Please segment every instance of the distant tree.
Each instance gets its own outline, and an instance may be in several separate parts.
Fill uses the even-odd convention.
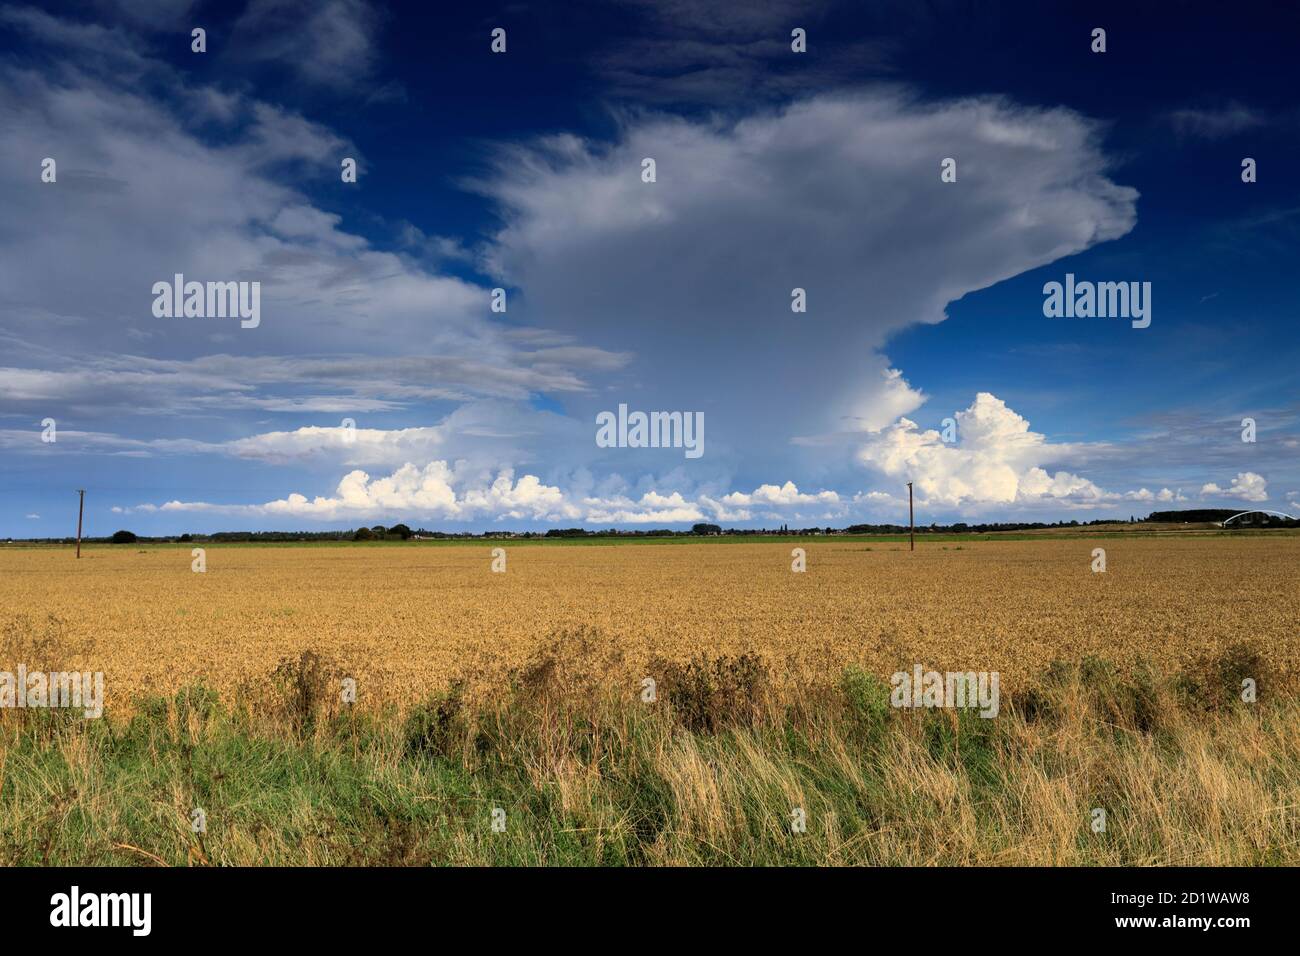
[[[187,533],[181,536],[178,540],[181,542],[192,542],[193,538],[191,534]]]
[[[697,535],[720,534],[722,529],[717,524],[698,523],[692,526],[692,533]]]
[[[382,538],[387,533],[387,529],[381,525],[377,525],[370,528],[374,535]]]
[[[387,530],[388,535],[399,537],[403,540],[407,540],[412,537],[413,533],[409,526],[400,523],[391,527]]]
[[[119,530],[112,535],[111,542],[115,544],[123,544],[134,543],[138,541],[137,535],[127,530]]]
[[[374,531],[369,528],[361,527],[353,535],[353,541],[366,541],[375,539],[376,536]]]

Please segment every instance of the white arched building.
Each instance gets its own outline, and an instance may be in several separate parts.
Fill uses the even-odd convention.
[[[1272,515],[1285,519],[1295,521],[1300,520],[1300,518],[1281,512],[1264,509],[1253,509],[1244,511],[1230,517],[1221,522],[1221,526],[1226,528],[1230,522],[1234,521],[1247,515],[1257,514]]]

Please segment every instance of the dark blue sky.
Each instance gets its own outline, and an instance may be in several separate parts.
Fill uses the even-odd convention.
[[[1292,4],[1115,4],[627,2],[448,6],[269,0],[227,4],[7,6],[0,18],[5,266],[0,266],[0,536],[66,535],[71,488],[88,486],[92,533],[343,526],[402,519],[432,527],[669,526],[714,519],[725,524],[837,524],[898,518],[900,486],[913,478],[932,520],[1125,516],[1173,507],[1300,507],[1294,268],[1300,220],[1300,107],[1295,100],[1300,14]],[[265,317],[257,330],[153,317],[149,286],[178,272],[203,280],[261,281]],[[594,415],[617,406],[704,413],[707,453],[595,447]],[[1042,286],[1069,273],[1086,280],[1151,283],[1153,323],[1044,317]],[[484,308],[494,286],[510,292],[506,316]],[[340,182],[340,157],[359,159],[359,182]],[[789,312],[792,287],[808,289],[808,314]],[[660,163],[655,184],[639,182],[641,157]],[[939,161],[957,158],[958,182],[940,183]],[[41,183],[40,161],[58,158],[58,182]],[[808,53],[790,52],[793,27],[808,30]],[[507,29],[507,53],[489,52],[492,28]],[[207,29],[207,53],[190,52],[194,26]],[[1257,160],[1258,182],[1241,182],[1242,158]],[[947,417],[959,421],[957,442],[937,438]],[[356,421],[358,441],[340,442],[341,419]],[[1090,51],[1093,28],[1106,29],[1106,53]],[[1256,419],[1257,441],[1242,442],[1242,418]],[[58,441],[40,441],[45,418],[57,421]]]

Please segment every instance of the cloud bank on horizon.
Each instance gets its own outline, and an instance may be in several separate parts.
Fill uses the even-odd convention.
[[[86,24],[23,6],[0,12],[10,42],[0,56],[0,163],[17,173],[0,182],[7,225],[0,233],[0,444],[6,460],[5,531],[30,534],[56,480],[103,486],[96,503],[162,533],[206,526],[302,527],[367,522],[619,526],[900,521],[910,480],[928,517],[994,518],[1126,515],[1133,506],[1272,501],[1271,481],[1297,484],[1293,408],[1261,427],[1275,440],[1252,457],[1195,443],[1181,459],[1162,450],[1172,429],[1099,421],[1088,438],[1033,429],[1015,396],[1035,397],[1003,372],[965,394],[966,407],[936,408],[929,393],[945,383],[912,375],[886,353],[905,334],[944,334],[953,304],[1093,249],[1121,247],[1138,225],[1139,192],[1116,177],[1102,121],[1066,106],[1040,107],[1005,94],[927,95],[900,80],[849,83],[827,74],[821,88],[754,98],[724,111],[673,108],[674,97],[646,97],[610,110],[605,127],[473,139],[478,160],[438,169],[444,203],[479,210],[460,222],[392,214],[387,197],[368,210],[367,190],[402,189],[349,128],[349,95],[401,113],[419,84],[383,72],[384,15],[361,0],[328,3],[310,15],[302,5],[256,0],[230,33],[257,37],[197,71],[158,53],[167,18],[143,25],[125,14]],[[218,318],[155,318],[150,287],[175,276],[260,283],[262,320],[255,330]],[[618,407],[703,413],[708,453],[692,461],[673,448],[600,447],[595,440],[597,414]],[[1187,110],[1167,114],[1182,135],[1217,136],[1254,128],[1242,106],[1219,124]],[[263,87],[248,78],[276,63],[301,64],[282,84]],[[1219,440],[1239,426],[1216,408],[1199,419]],[[358,158],[358,183],[340,182],[341,158]],[[958,182],[941,181],[940,160],[959,156]],[[1045,324],[1036,298],[1023,303],[1021,321]],[[620,47],[601,63],[606,78],[616,58],[651,54]],[[45,156],[58,158],[57,182],[39,179]],[[806,312],[791,311],[794,288],[806,290]],[[492,311],[493,289],[506,290],[507,311]],[[624,70],[613,88],[645,87]],[[45,419],[57,422],[57,441],[41,439]],[[305,16],[306,31],[275,31]]]

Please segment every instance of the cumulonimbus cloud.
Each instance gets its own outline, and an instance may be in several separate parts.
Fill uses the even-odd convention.
[[[817,436],[886,426],[925,399],[880,352],[893,334],[918,324],[943,322],[947,306],[963,295],[1129,232],[1136,221],[1136,191],[1111,181],[1097,124],[1068,109],[1031,109],[994,97],[928,102],[896,86],[823,94],[737,120],[692,120],[649,114],[629,115],[614,143],[596,143],[565,134],[501,150],[494,173],[474,185],[499,205],[504,225],[485,249],[484,269],[526,292],[519,308],[583,340],[599,333],[607,347],[636,352],[641,407],[707,409],[714,448],[735,450],[755,476],[790,468],[789,442],[806,438],[799,460],[823,463],[844,453]],[[945,157],[957,158],[958,183],[942,183],[939,166]],[[806,292],[807,312],[791,313],[792,289]],[[644,160],[655,160],[655,182],[641,179]],[[572,406],[585,413],[597,396],[577,396]],[[775,374],[784,387],[765,386]]]

